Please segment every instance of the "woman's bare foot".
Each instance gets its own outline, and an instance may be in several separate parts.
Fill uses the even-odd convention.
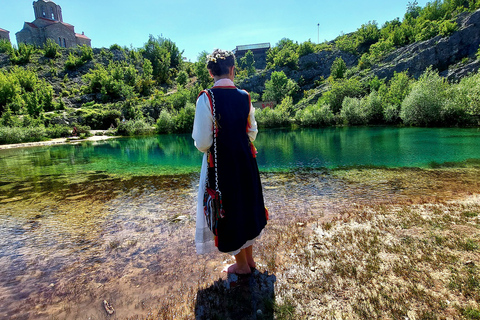
[[[228,265],[221,271],[223,272],[235,274],[250,274],[251,272],[250,266],[248,264],[246,265],[240,265],[236,263],[230,265]]]

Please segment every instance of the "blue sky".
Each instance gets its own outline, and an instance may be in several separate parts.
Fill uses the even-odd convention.
[[[205,50],[209,52],[216,48],[232,50],[238,45],[242,45],[268,42],[273,46],[281,39],[285,37],[301,43],[309,39],[314,42],[334,39],[342,33],[348,33],[354,31],[364,23],[375,20],[380,25],[397,17],[402,19],[408,2],[403,0],[321,0],[305,0],[257,1],[247,0],[232,2],[227,1],[161,0],[156,1],[136,0],[99,1],[89,0],[76,1],[68,0],[55,0],[61,6],[64,22],[74,25],[77,33],[83,32],[92,39],[92,47],[107,47],[116,43],[122,46],[139,48],[148,40],[149,34],[166,37],[173,41],[190,61],[196,61],[199,53]],[[34,20],[32,0],[0,0],[0,28],[10,31],[10,40],[16,45],[15,33],[21,30],[25,21],[30,22]],[[423,7],[428,1],[418,0],[418,4]]]

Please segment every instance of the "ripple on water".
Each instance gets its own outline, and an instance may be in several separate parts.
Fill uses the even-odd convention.
[[[8,313],[22,307],[21,297],[26,296],[49,309],[53,316],[61,313],[56,308],[65,299],[81,306],[90,306],[84,311],[72,309],[70,316],[86,314],[102,317],[96,307],[99,297],[109,296],[114,292],[119,306],[123,305],[127,310],[132,297],[143,297],[146,293],[158,298],[180,281],[191,281],[185,275],[194,273],[195,263],[204,262],[195,256],[193,243],[198,174],[172,177],[137,177],[126,179],[107,177],[102,181],[100,175],[89,183],[69,183],[60,188],[48,190],[48,197],[34,189],[22,191],[31,198],[2,204],[0,219],[0,270],[6,270],[0,274],[0,307]],[[298,219],[316,219],[326,214],[336,214],[354,203],[369,203],[408,198],[416,194],[438,193],[447,186],[460,192],[478,185],[478,171],[452,172],[446,171],[369,169],[275,173],[262,173],[265,199],[272,216],[272,224]],[[174,217],[185,216],[177,222]],[[141,311],[130,310],[134,315]]]

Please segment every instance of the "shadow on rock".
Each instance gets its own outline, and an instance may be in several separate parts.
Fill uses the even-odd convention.
[[[241,275],[229,274],[227,280],[219,280],[209,287],[198,291],[195,309],[196,319],[273,319],[274,301],[274,284],[276,280],[275,275],[269,275],[268,272],[262,273],[255,269],[251,275]]]

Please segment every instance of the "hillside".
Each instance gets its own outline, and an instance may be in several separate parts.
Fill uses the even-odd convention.
[[[356,125],[477,126],[480,112],[480,75],[478,71],[480,64],[480,4],[455,6],[452,1],[435,1],[422,8],[410,3],[403,20],[397,19],[387,22],[379,28],[376,22],[368,22],[352,33],[340,36],[333,41],[317,44],[308,41],[300,44],[289,39],[282,39],[267,52],[266,68],[258,71],[251,51],[237,61],[236,86],[251,92],[252,101],[271,101],[277,108],[257,110],[256,117],[261,127]],[[90,48],[86,46],[68,49],[62,48],[52,42],[41,48],[21,44],[19,48],[12,48],[9,42],[0,41],[0,144],[69,136],[74,125],[87,135],[90,130],[110,130],[110,134],[133,135],[151,133],[191,132],[195,110],[194,104],[199,91],[213,84],[205,67],[206,53],[200,54],[199,61],[192,63],[183,61],[181,51],[171,39],[150,37],[142,48],[125,48],[115,44],[108,48]]]

